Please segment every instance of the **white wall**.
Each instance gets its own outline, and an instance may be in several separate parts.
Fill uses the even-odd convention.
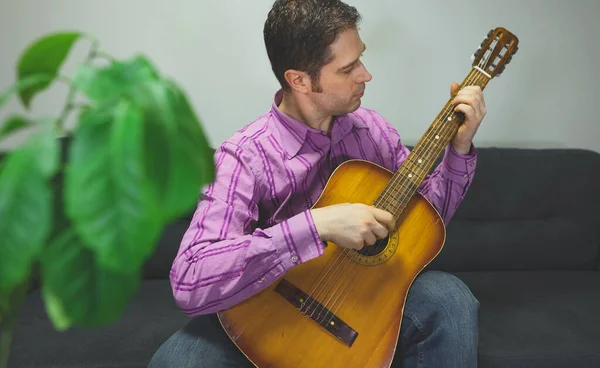
[[[488,113],[474,143],[479,146],[548,147],[568,147],[587,148],[600,152],[600,120],[593,110],[599,106],[600,26],[600,0],[519,0],[489,1],[465,0],[445,1],[347,0],[364,15],[360,33],[369,48],[363,60],[374,76],[363,99],[364,105],[380,111],[398,128],[406,143],[415,144],[447,100],[451,81],[461,82],[471,68],[469,57],[491,28],[504,26],[520,37],[520,50],[502,76],[491,81],[485,92]],[[0,0],[0,90],[14,81],[15,61],[25,45],[46,32],[68,29],[82,30],[99,37],[105,51],[119,58],[126,58],[138,52],[147,54],[164,73],[173,77],[183,85],[202,120],[214,146],[241,127],[269,109],[277,84],[269,65],[262,38],[262,26],[272,0],[159,0]],[[34,115],[57,114],[62,105],[67,87],[57,85],[34,101]],[[87,42],[81,41],[69,59],[64,71],[68,75],[87,50]],[[14,99],[0,114],[1,119],[21,108]]]

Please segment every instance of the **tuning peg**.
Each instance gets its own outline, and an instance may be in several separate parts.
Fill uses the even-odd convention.
[[[519,46],[516,46],[514,52],[513,50],[513,54],[514,56],[517,52],[519,48],[517,47]]]
[[[507,58],[507,60],[505,64],[511,63],[509,62],[512,60],[512,56],[515,54],[511,55]]]
[[[473,61],[474,61],[476,57],[478,57],[481,52],[481,47],[479,47],[471,56],[470,58],[472,62]]]
[[[505,66],[501,66],[503,67],[496,73],[496,76],[500,76],[501,75],[505,68]]]
[[[487,37],[488,39],[493,33],[494,29],[492,29],[488,32]]]

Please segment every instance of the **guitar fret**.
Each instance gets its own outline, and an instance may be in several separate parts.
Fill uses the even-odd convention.
[[[385,209],[387,209],[394,214],[399,215],[399,212],[402,211],[410,198],[418,188],[416,184],[408,181],[402,180],[393,180],[390,182],[395,182],[396,186],[391,186],[381,194],[379,198],[376,202],[384,202],[392,206],[385,206]],[[383,207],[380,204],[379,207]],[[398,188],[399,185],[401,189]]]
[[[453,110],[454,108],[449,101],[427,130],[423,136],[405,160],[376,201],[377,205],[399,216],[401,212],[426,178],[435,163],[443,152],[458,129],[461,122],[460,116]],[[461,85],[480,85],[485,86],[485,82],[478,81],[480,73],[474,69]]]
[[[422,165],[415,164],[412,160],[408,159],[405,162],[406,165],[411,167],[410,168],[409,173],[418,176],[419,178],[423,178],[427,175],[427,171],[421,167]]]

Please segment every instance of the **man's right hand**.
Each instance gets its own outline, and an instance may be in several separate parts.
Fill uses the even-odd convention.
[[[376,207],[358,203],[351,204],[345,203],[310,210],[311,211],[314,223],[321,239],[325,241],[330,241],[342,247],[359,250],[365,245],[373,245],[379,239],[385,238],[389,232],[394,230],[396,226],[392,213],[376,208]]]

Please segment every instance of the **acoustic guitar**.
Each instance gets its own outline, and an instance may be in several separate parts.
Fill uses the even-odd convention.
[[[452,96],[395,174],[375,164],[361,160],[348,160],[336,168],[313,208],[317,208],[342,203],[364,203],[389,211],[397,221],[397,230],[389,233],[388,237],[358,251],[339,247],[329,242],[322,256],[293,268],[263,291],[233,307],[218,313],[219,320],[229,337],[255,366],[263,368],[314,368],[389,367],[393,359],[398,339],[406,296],[415,278],[442,250],[446,234],[444,222],[437,211],[417,190],[464,120],[464,114],[453,112]],[[490,31],[473,56],[472,69],[459,87],[477,85],[483,89],[491,79],[500,75],[518,49],[518,38],[504,28],[500,27]]]

